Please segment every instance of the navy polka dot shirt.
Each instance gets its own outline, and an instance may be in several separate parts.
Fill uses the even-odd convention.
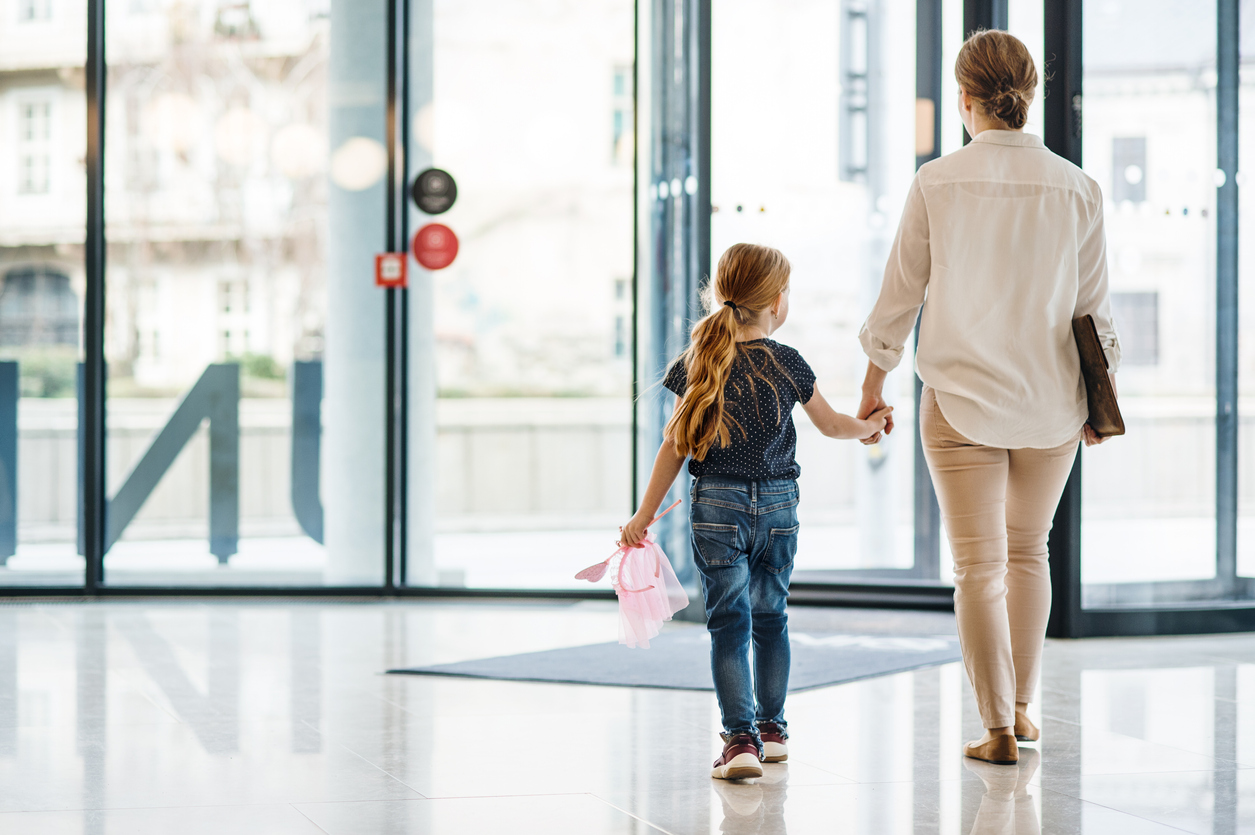
[[[729,427],[730,445],[722,449],[715,442],[701,462],[689,457],[689,471],[692,476],[729,475],[754,480],[799,478],[800,468],[796,461],[796,432],[791,414],[795,403],[807,403],[814,393],[815,373],[795,349],[769,339],[742,342],[724,389],[726,414],[735,420]],[[664,387],[683,397],[687,384],[686,369],[682,358],[672,365],[664,380]],[[755,376],[751,371],[749,362],[761,373]]]

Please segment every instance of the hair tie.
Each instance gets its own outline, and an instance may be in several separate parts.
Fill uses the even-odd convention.
[[[725,301],[723,306],[731,307],[734,311],[738,311],[738,305],[731,301]]]

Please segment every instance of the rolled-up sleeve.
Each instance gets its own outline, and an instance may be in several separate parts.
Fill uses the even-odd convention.
[[[1077,301],[1074,315],[1080,317],[1088,314],[1092,316],[1108,363],[1109,371],[1114,374],[1119,368],[1122,357],[1120,342],[1112,313],[1108,277],[1108,271],[1101,192],[1095,187],[1096,200],[1095,215],[1082,236],[1078,252],[1078,290]]]
[[[917,174],[911,186],[903,211],[898,231],[890,252],[878,298],[859,335],[860,344],[873,364],[886,371],[892,370],[901,362],[906,341],[912,331],[920,308],[924,302],[931,266],[927,207]]]

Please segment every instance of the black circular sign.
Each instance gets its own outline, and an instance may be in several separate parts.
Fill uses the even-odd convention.
[[[419,209],[429,215],[437,215],[448,211],[456,201],[457,193],[456,183],[449,173],[439,168],[429,168],[418,175],[414,181],[411,190],[412,198]]]

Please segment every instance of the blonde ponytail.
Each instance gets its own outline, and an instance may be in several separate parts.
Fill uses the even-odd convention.
[[[742,429],[725,409],[725,385],[743,346],[736,340],[741,328],[763,311],[771,306],[788,285],[790,265],[781,252],[772,248],[738,243],[721,255],[714,280],[707,289],[704,300],[708,312],[693,328],[689,347],[681,357],[687,371],[687,387],[666,427],[665,434],[673,439],[677,454],[703,460],[712,446],[727,447],[731,441],[731,427]],[[760,369],[752,369],[763,379]]]

